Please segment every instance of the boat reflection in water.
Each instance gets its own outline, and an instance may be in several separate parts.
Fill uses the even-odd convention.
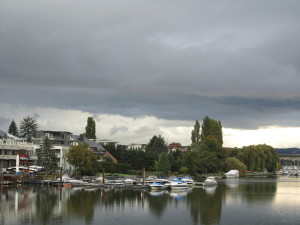
[[[171,190],[170,192],[170,196],[175,199],[178,200],[183,200],[187,197],[188,191],[189,190]]]
[[[214,195],[217,188],[217,186],[204,186],[204,191],[205,189],[206,194],[210,195]]]
[[[151,190],[149,193],[150,195],[156,197],[161,196],[166,193],[166,191],[156,190]]]

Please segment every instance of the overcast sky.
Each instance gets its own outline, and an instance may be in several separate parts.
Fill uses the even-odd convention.
[[[40,129],[67,130],[77,134],[84,131],[87,117],[93,115],[97,125],[97,137],[116,139],[123,143],[147,143],[154,134],[162,134],[169,143],[174,141],[189,145],[191,130],[196,120],[202,121],[205,116],[220,120],[224,128],[225,145],[238,146],[263,143],[284,147],[300,146],[300,0],[206,0],[113,0],[109,1],[93,0],[86,1],[80,0],[0,0],[0,129],[6,131],[11,120],[15,119],[17,123],[24,117],[30,115],[37,119]]]

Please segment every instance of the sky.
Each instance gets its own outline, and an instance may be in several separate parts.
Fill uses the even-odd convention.
[[[0,130],[7,131],[10,122],[14,119],[18,126],[23,117],[32,116],[38,121],[39,129],[71,131],[75,134],[84,133],[87,117],[92,116],[96,123],[96,136],[100,139],[109,139],[116,140],[123,144],[138,143],[148,143],[153,135],[162,135],[168,143],[179,142],[188,146],[191,142],[191,132],[197,119],[201,123],[205,116],[222,121],[224,146],[231,147],[239,147],[254,144],[268,144],[274,147],[300,147],[300,0],[263,0],[114,0],[110,1],[98,0],[49,0],[0,0]]]

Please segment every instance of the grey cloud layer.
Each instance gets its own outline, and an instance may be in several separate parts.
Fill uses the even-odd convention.
[[[1,1],[0,10],[0,101],[6,103],[85,110],[94,113],[110,113],[130,116],[151,115],[167,119],[178,119],[191,120],[200,119],[206,115],[213,116],[223,121],[228,127],[255,127],[265,125],[300,125],[300,121],[294,119],[300,112],[300,95],[299,91],[300,77],[300,45],[298,44],[300,35],[300,5],[299,1],[200,1],[144,1],[140,0],[116,1],[64,1]],[[285,113],[291,113],[295,116],[283,117]]]

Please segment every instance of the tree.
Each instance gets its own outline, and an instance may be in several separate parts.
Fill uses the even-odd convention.
[[[85,136],[89,139],[96,139],[96,125],[94,119],[92,117],[88,117],[87,122],[87,124],[85,128],[86,132],[85,131]]]
[[[52,147],[52,146],[51,142],[47,136],[42,140],[40,147],[40,148],[37,152],[38,161],[40,166],[44,167],[45,171],[48,172],[55,172],[58,168],[58,159],[56,156],[54,151],[55,151]]]
[[[240,174],[243,174],[247,167],[246,168],[246,164],[245,166],[241,161],[234,157],[228,157],[225,161],[225,166],[227,171],[234,169],[239,170]]]
[[[265,168],[269,171],[275,171],[277,168],[277,163],[279,162],[279,158],[277,154],[277,153],[272,146],[269,146],[264,144],[262,145],[252,145],[244,147],[243,148],[241,152],[241,161],[246,165],[249,170],[256,171],[263,171]]]
[[[169,145],[169,149],[171,150],[173,149],[180,150],[178,149],[182,147],[181,143],[173,142],[170,144]]]
[[[187,173],[188,171],[189,175],[194,176],[196,175],[196,168],[194,159],[193,154],[194,153],[189,152],[185,154],[184,157],[184,163],[185,167],[188,169]]]
[[[157,172],[159,172],[163,174],[163,175],[167,175],[170,169],[170,164],[168,154],[166,152],[162,152],[159,156],[159,157],[157,165]]]
[[[200,124],[198,120],[196,120],[194,127],[194,128],[191,133],[191,137],[192,143],[198,143],[200,140]]]
[[[154,135],[150,140],[147,146],[146,147],[146,152],[150,152],[158,155],[163,152],[168,152],[168,148],[167,143],[166,143],[164,138],[160,135]]]
[[[23,119],[20,124],[20,137],[22,137],[26,138],[30,140],[33,136],[34,137],[36,131],[38,127],[38,125],[35,119],[29,116],[24,118]]]
[[[90,150],[87,144],[83,143],[84,144],[80,143],[77,145],[70,146],[69,150],[66,155],[66,158],[69,164],[75,167],[75,174],[84,175],[95,175],[99,170],[99,166],[100,166],[97,161],[98,158],[97,155]]]
[[[223,142],[222,131],[222,126],[221,122],[210,118],[207,115],[203,120],[201,132],[200,139],[201,137],[201,141],[203,141],[208,137],[213,135],[222,147]]]
[[[150,140],[145,149],[145,161],[144,161],[146,170],[147,169],[150,170],[154,169],[155,171],[154,165],[154,161],[157,160],[158,160],[159,155],[163,152],[168,152],[168,147],[164,139],[161,135],[158,136],[154,135]]]
[[[13,119],[8,129],[8,133],[17,137],[18,135],[18,129],[16,124],[14,120]]]

